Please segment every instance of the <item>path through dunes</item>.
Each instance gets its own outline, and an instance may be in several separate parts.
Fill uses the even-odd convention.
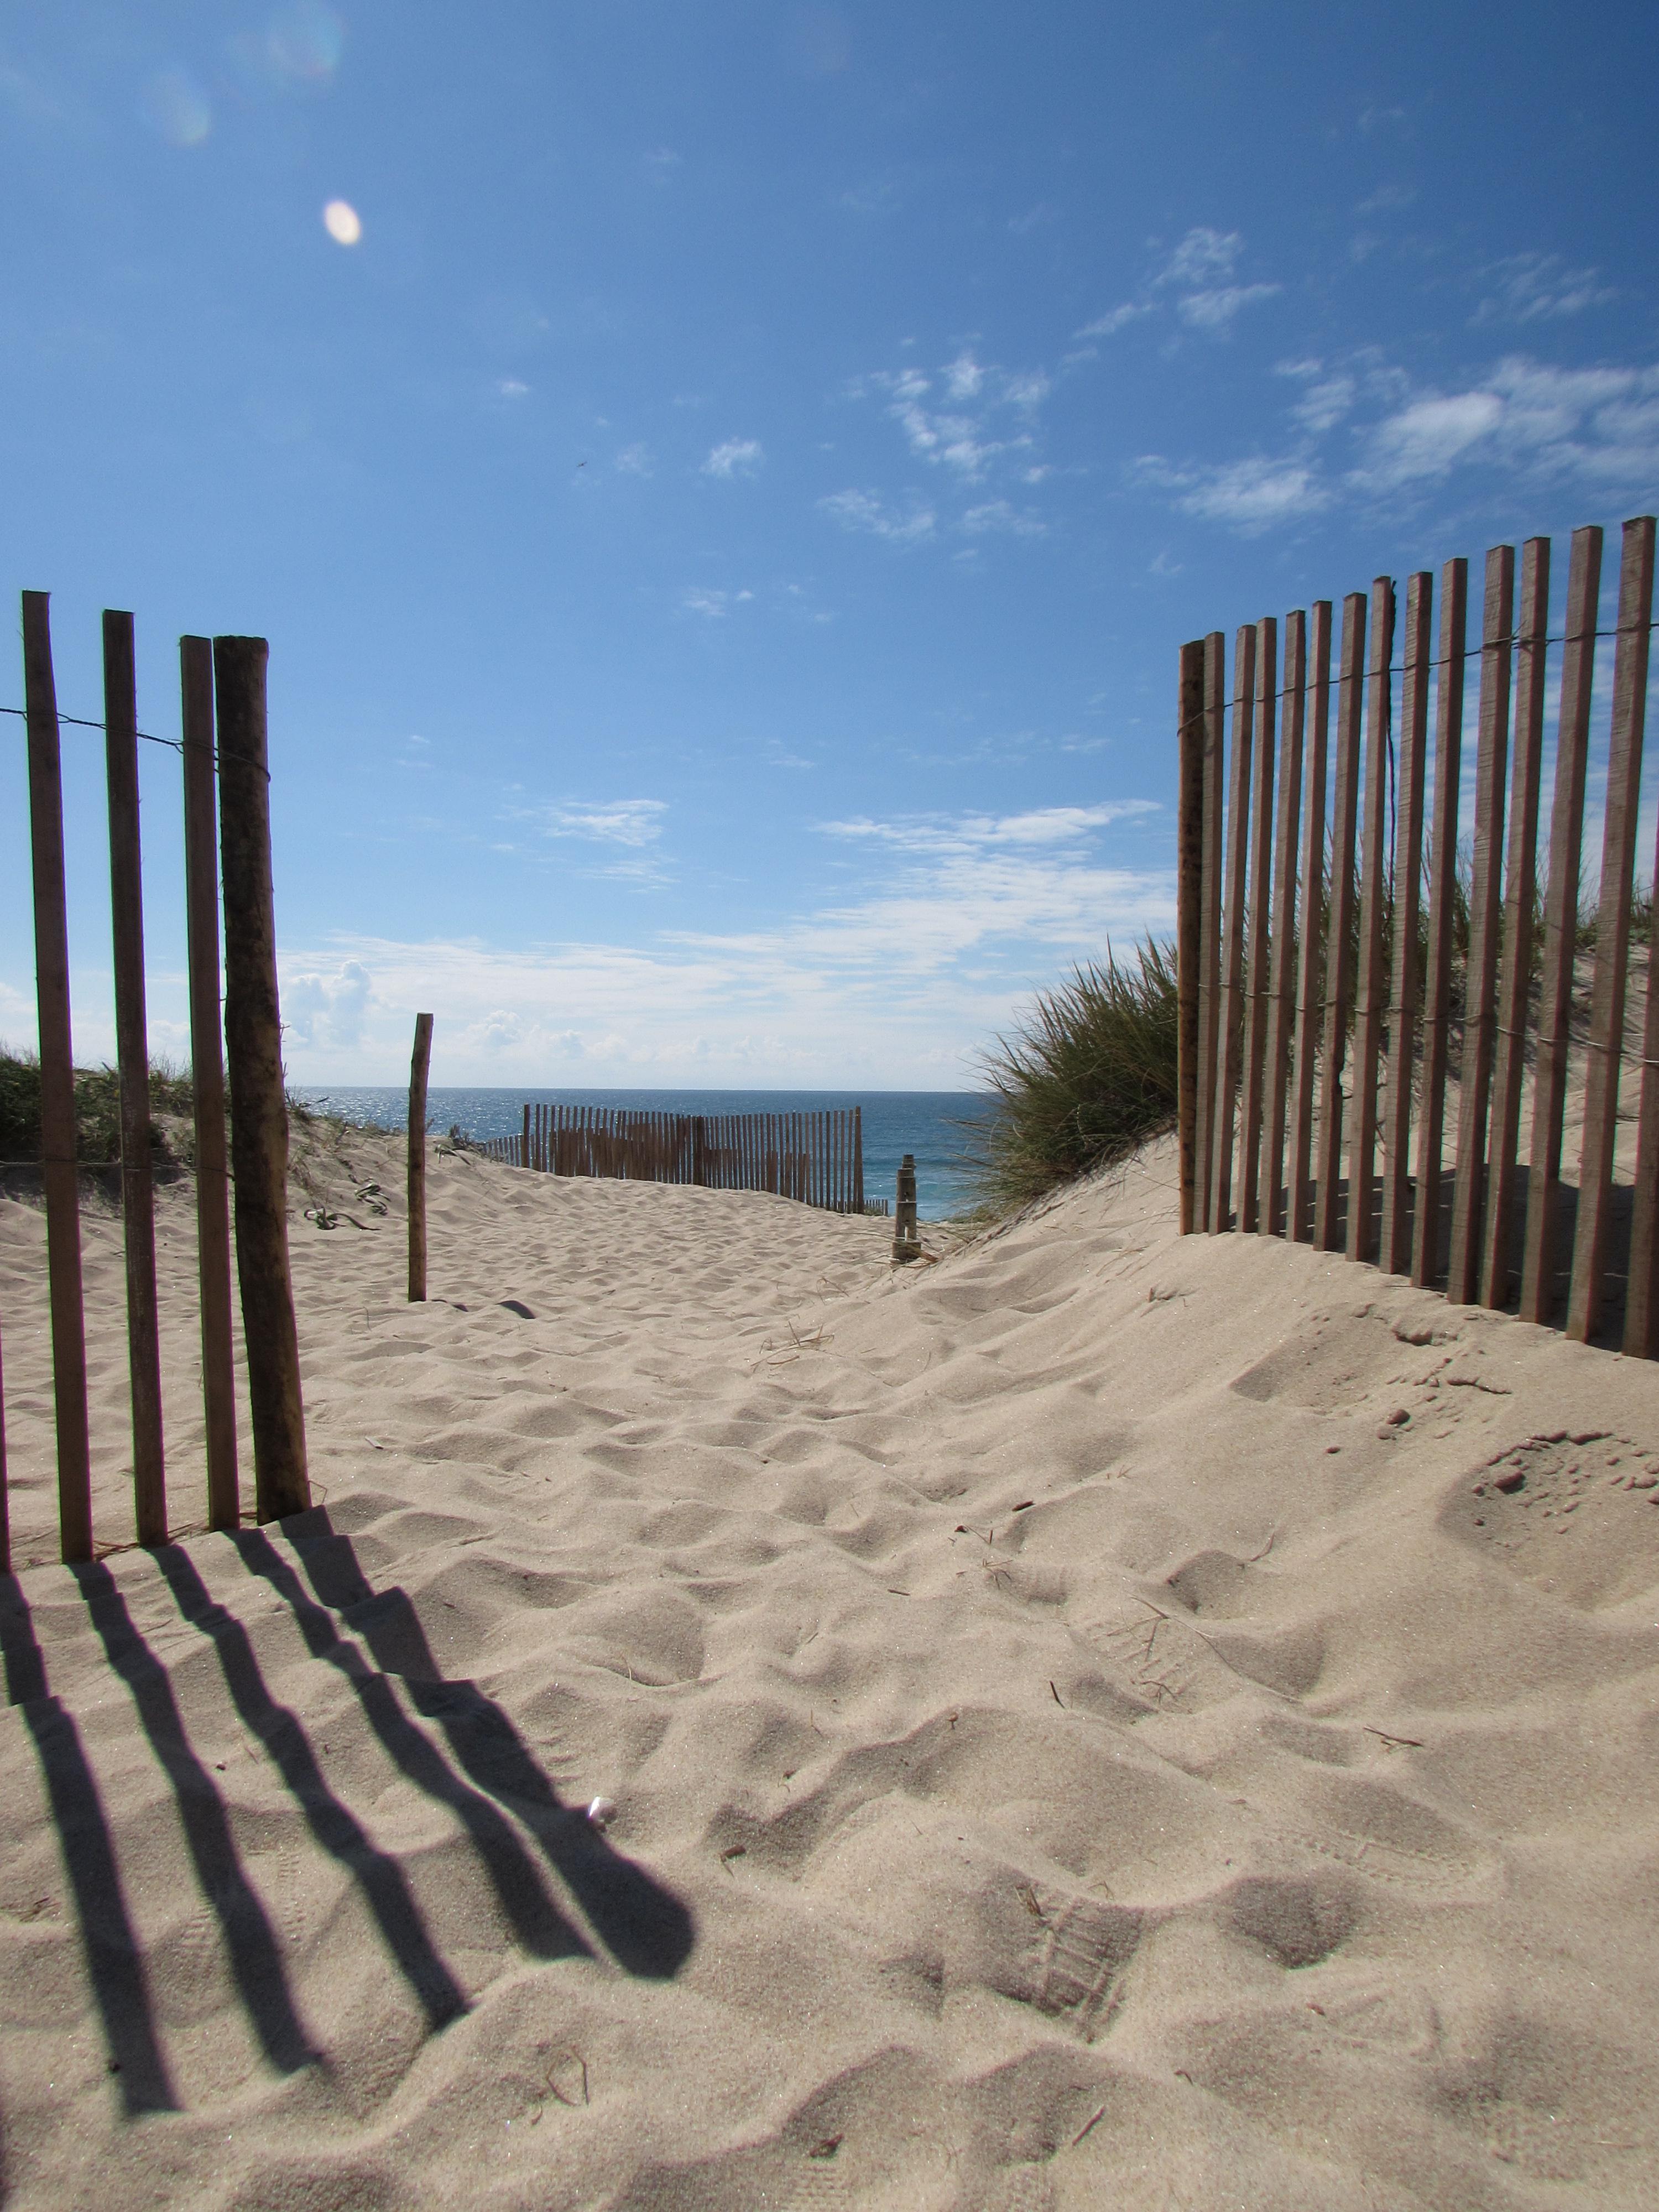
[[[805,2208],[1639,2206],[1651,2203],[1659,2046],[1659,1374],[1272,1239],[1176,1239],[1168,1150],[933,1267],[891,1275],[884,1227],[756,1195],[562,1181],[446,1159],[434,1164],[430,1306],[402,1304],[399,1212],[294,1238],[317,1510],[276,1529],[27,1571],[0,1595],[10,1705],[0,1722],[0,2201],[8,2206]],[[53,1554],[40,1217],[0,1207],[0,1292],[19,1556]],[[100,1535],[125,1536],[116,1224],[88,1215]],[[175,1521],[193,1517],[189,1191],[163,1193],[167,1401]],[[367,1138],[300,1162],[323,1195],[398,1183],[396,1148]],[[599,1794],[618,1808],[602,1835],[580,1810]]]

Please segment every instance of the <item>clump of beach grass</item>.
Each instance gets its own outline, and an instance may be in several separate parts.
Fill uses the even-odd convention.
[[[966,1161],[984,1210],[1005,1214],[1079,1176],[1114,1165],[1176,1123],[1178,1002],[1174,947],[1148,938],[1131,958],[1121,962],[1109,946],[1104,963],[1080,965],[1066,981],[1040,993],[1020,1024],[982,1052],[978,1072],[995,1102],[990,1115],[963,1130],[971,1148]]]

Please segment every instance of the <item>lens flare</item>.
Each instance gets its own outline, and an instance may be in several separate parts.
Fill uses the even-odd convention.
[[[139,110],[146,121],[167,143],[181,149],[197,146],[207,139],[211,125],[211,110],[205,94],[185,70],[171,67],[153,76],[142,88]]]
[[[323,222],[331,239],[343,246],[355,246],[361,239],[362,233],[362,221],[356,210],[344,199],[335,199],[327,204],[323,212]]]

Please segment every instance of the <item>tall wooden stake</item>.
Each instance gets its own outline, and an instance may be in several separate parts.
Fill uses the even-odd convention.
[[[1550,574],[1550,540],[1535,537],[1523,545],[1515,696],[1509,844],[1504,888],[1504,931],[1488,1146],[1489,1162],[1480,1302],[1495,1309],[1506,1304],[1510,1285],[1510,1250],[1516,1183],[1516,1158],[1534,940],[1533,920],[1544,720]]]
[[[1378,1123],[1378,1077],[1387,997],[1383,940],[1385,818],[1389,807],[1392,757],[1391,671],[1396,603],[1392,580],[1385,576],[1374,580],[1371,599],[1371,647],[1367,684],[1365,802],[1361,860],[1361,901],[1355,995],[1355,1032],[1352,1071],[1353,1115],[1349,1152],[1346,1253],[1351,1259],[1367,1260],[1372,1255],[1371,1208],[1376,1183],[1376,1139]]]
[[[214,1529],[234,1528],[240,1520],[231,1297],[229,1189],[220,983],[218,876],[212,649],[206,637],[186,636],[179,640],[187,944],[196,1170],[196,1199],[209,1524]]]
[[[1520,1316],[1525,1321],[1545,1323],[1553,1305],[1570,1023],[1577,945],[1584,793],[1603,540],[1599,526],[1576,531],[1571,543],[1546,899],[1545,929]]]
[[[1366,612],[1365,595],[1352,592],[1345,597],[1337,719],[1336,769],[1327,934],[1327,979],[1316,1193],[1315,1245],[1325,1250],[1340,1249],[1337,1224],[1341,1185],[1343,1103],[1340,1079],[1346,1054],[1353,981],[1354,872],[1360,775],[1360,741]]]
[[[288,1122],[283,1087],[270,836],[266,699],[267,643],[264,639],[222,636],[214,640],[226,961],[225,1026],[229,1071],[236,1247],[249,1378],[258,1518],[262,1522],[306,1510],[310,1504],[300,1369],[287,1234]]]
[[[1421,571],[1410,578],[1407,593],[1400,756],[1387,1073],[1382,1124],[1384,1169],[1379,1265],[1384,1273],[1404,1274],[1409,1270],[1411,1200],[1409,1139],[1421,977],[1419,945],[1429,682],[1432,653],[1432,575]]]
[[[1220,1007],[1219,946],[1224,788],[1224,635],[1218,630],[1204,640],[1203,805],[1199,970],[1198,1091],[1195,1171],[1195,1225],[1207,1231],[1212,1226],[1211,1200]]]
[[[1234,706],[1222,933],[1219,1034],[1217,1054],[1218,1083],[1214,1112],[1209,1226],[1212,1233],[1224,1233],[1232,1227],[1233,1122],[1242,1061],[1247,871],[1256,632],[1254,625],[1244,625],[1237,633],[1234,663]]]
[[[1290,1115],[1285,1234],[1292,1241],[1306,1241],[1311,1232],[1314,1176],[1313,1118],[1322,979],[1324,972],[1325,863],[1332,614],[1331,602],[1317,601],[1311,609],[1310,700],[1305,744],[1306,771],[1302,856],[1301,918],[1295,1024],[1294,1090]]]
[[[417,1012],[416,1018],[407,1119],[408,1301],[423,1302],[427,1295],[426,1138],[427,1091],[433,1020],[431,1013]]]
[[[66,1564],[92,1558],[89,1444],[81,1256],[62,807],[60,741],[49,627],[49,594],[25,591],[22,605],[40,1079],[42,1172],[46,1212],[49,1291],[58,1455],[61,1556]]]
[[[1579,1195],[1566,1334],[1587,1343],[1595,1327],[1601,1302],[1613,1182],[1620,1057],[1623,1050],[1632,889],[1650,653],[1655,557],[1655,519],[1650,516],[1631,519],[1624,526],[1618,628],[1590,1029],[1588,1044]]]
[[[1248,1233],[1258,1230],[1261,1147],[1271,981],[1270,954],[1278,644],[1276,619],[1268,616],[1256,624],[1255,717],[1251,811],[1251,850],[1248,939],[1249,958],[1243,1068],[1243,1098],[1241,1113],[1239,1228]]]
[[[1294,1003],[1298,834],[1305,717],[1306,614],[1297,611],[1285,618],[1283,673],[1284,708],[1280,719],[1280,750],[1271,961],[1271,1011],[1267,1039],[1265,1093],[1267,1111],[1261,1150],[1260,1230],[1266,1234],[1279,1233],[1279,1198],[1284,1168]]]
[[[122,1182],[136,1532],[140,1546],[165,1544],[167,1532],[159,1346],[145,991],[133,617],[126,612],[106,611],[102,614],[105,715],[115,1012],[119,1090]]]
[[[1480,1235],[1486,1193],[1486,1126],[1497,1025],[1496,985],[1501,906],[1501,869],[1507,778],[1514,598],[1514,549],[1504,545],[1490,550],[1486,560],[1474,846],[1463,1045],[1460,1067],[1458,1146],[1446,1295],[1450,1304],[1474,1304],[1479,1290]]]
[[[1198,991],[1202,882],[1204,742],[1204,647],[1201,641],[1187,644],[1181,649],[1178,708],[1179,808],[1177,830],[1178,1109],[1180,1165],[1180,1233],[1190,1234],[1194,1225],[1200,1012]]]
[[[1439,1273],[1442,1164],[1449,1043],[1451,974],[1466,649],[1468,562],[1459,556],[1443,568],[1433,813],[1429,863],[1430,904],[1424,1009],[1424,1052],[1418,1141],[1412,1279],[1419,1287],[1432,1284]]]

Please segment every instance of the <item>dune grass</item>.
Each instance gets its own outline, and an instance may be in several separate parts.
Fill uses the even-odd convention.
[[[1040,993],[1020,1025],[983,1051],[978,1072],[997,1103],[989,1117],[964,1129],[969,1148],[964,1160],[984,1210],[1004,1214],[1080,1176],[1120,1162],[1150,1138],[1176,1126],[1179,1011],[1174,947],[1149,938],[1130,960],[1120,961],[1109,947],[1104,963],[1079,966],[1067,981]]]
[[[25,1164],[39,1162],[40,1153],[40,1076],[38,1055],[31,1050],[0,1045],[0,1164]],[[116,1069],[106,1066],[75,1071],[77,1157],[89,1164],[113,1164],[120,1157],[119,1083]],[[189,1116],[193,1109],[190,1075],[159,1058],[150,1068],[150,1103],[153,1115]],[[158,1158],[170,1157],[161,1130],[153,1130],[152,1144]]]

